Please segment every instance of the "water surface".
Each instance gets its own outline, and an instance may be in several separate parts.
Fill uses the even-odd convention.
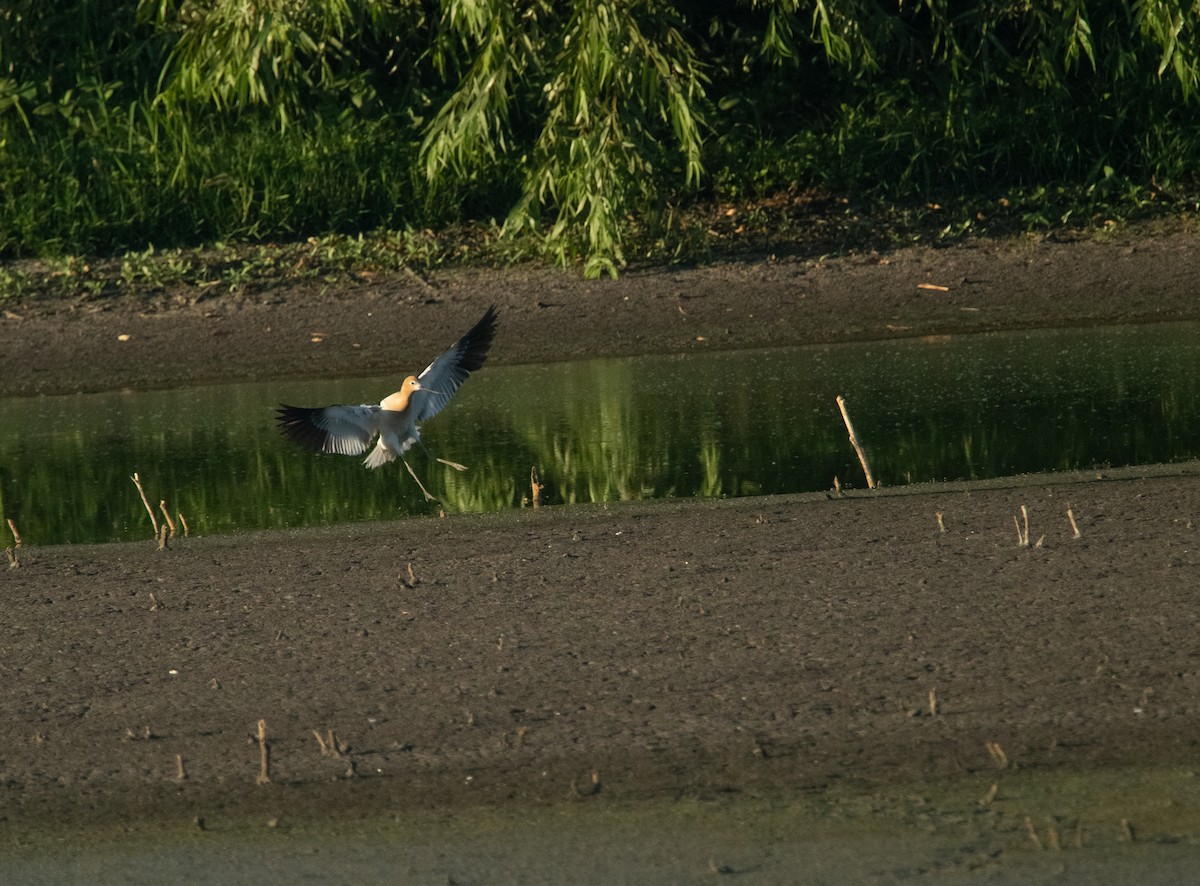
[[[516,508],[529,493],[530,468],[539,470],[548,504],[676,496],[736,496],[816,490],[865,482],[835,404],[844,395],[877,477],[884,485],[1179,460],[1200,457],[1200,325],[1190,323],[994,334],[734,352],[487,368],[470,379],[445,412],[426,425],[425,439],[435,454],[470,466],[462,475],[413,452],[409,460],[448,512]],[[149,519],[129,475],[137,470],[156,509],[161,499],[197,533],[400,517],[432,511],[400,464],[368,472],[358,459],[302,452],[281,439],[272,422],[274,405],[376,402],[399,385],[396,377],[236,384],[161,391],[0,400],[0,516],[14,519],[27,543],[84,542],[150,537]]]

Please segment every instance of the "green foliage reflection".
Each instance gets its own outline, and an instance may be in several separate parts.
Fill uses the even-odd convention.
[[[827,489],[834,481],[861,486],[861,474],[838,415],[835,396],[845,395],[877,476],[885,485],[1185,459],[1200,456],[1200,338],[1194,324],[1033,333],[492,368],[472,378],[448,408],[424,429],[432,453],[469,465],[466,473],[455,472],[416,450],[409,460],[449,513],[516,507],[527,494],[530,467],[536,467],[545,485],[543,503],[569,504],[674,496],[733,496]],[[391,392],[396,379],[254,384],[160,392],[11,400],[0,405],[0,517],[15,519],[27,544],[150,538],[148,518],[128,476],[138,470],[154,505],[162,498],[199,534],[436,514],[398,463],[371,473],[354,458],[311,455],[288,445],[273,428],[271,407],[278,402],[362,402]]]

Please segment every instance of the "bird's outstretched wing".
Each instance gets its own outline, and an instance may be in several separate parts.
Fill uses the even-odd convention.
[[[280,428],[291,441],[308,450],[346,455],[359,455],[366,451],[379,428],[380,407],[376,405],[336,405],[314,408],[283,405],[277,409],[277,421]]]
[[[495,334],[497,313],[493,304],[474,326],[453,345],[436,358],[417,378],[423,388],[414,395],[415,421],[420,422],[427,420],[442,410],[470,374],[482,367]]]

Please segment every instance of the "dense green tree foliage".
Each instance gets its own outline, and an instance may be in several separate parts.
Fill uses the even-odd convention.
[[[506,232],[535,232],[552,256],[584,260],[590,274],[619,268],[630,230],[664,229],[677,209],[699,199],[753,197],[808,186],[900,200],[1064,188],[1112,199],[1153,186],[1163,193],[1195,187],[1200,143],[1196,98],[1200,65],[1200,2],[1181,0],[743,0],[739,3],[651,0],[81,0],[11,0],[0,11],[0,252],[14,254],[108,251],[224,239],[257,239],[502,219]]]

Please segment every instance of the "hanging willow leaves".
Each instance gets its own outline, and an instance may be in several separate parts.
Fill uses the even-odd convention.
[[[673,0],[255,0],[8,0],[0,15],[0,254],[135,250],[212,241],[444,227],[477,220],[490,233],[499,223],[524,256],[539,251],[597,274],[618,272],[635,244],[640,255],[670,255],[668,221],[696,202],[815,188],[880,200],[925,202],[933,192],[996,197],[1022,188],[1031,196],[1030,223],[1049,224],[1070,214],[1048,205],[1055,192],[1147,203],[1146,194],[1190,193],[1200,185],[1200,125],[1194,102],[1200,79],[1200,0],[900,0],[743,0],[728,4]]]
[[[620,242],[628,214],[648,209],[658,199],[660,182],[669,181],[659,168],[677,169],[676,186],[698,187],[703,172],[700,109],[704,100],[703,75],[693,49],[681,33],[679,15],[668,4],[574,2],[562,13],[549,4],[534,4],[519,15],[503,0],[449,3],[445,24],[461,37],[473,55],[459,84],[433,120],[422,147],[426,172],[433,181],[450,169],[462,176],[482,157],[493,161],[500,153],[520,151],[524,174],[523,193],[505,223],[509,230],[541,227],[546,217],[551,218],[545,242],[562,262],[581,253],[587,275],[614,274],[624,258]],[[520,142],[510,126],[513,112],[539,129],[532,145]]]

